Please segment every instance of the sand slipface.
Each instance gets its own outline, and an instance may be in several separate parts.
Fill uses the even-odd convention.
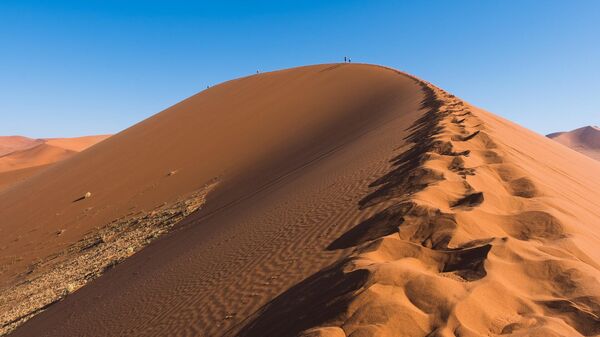
[[[96,276],[69,274],[75,280],[52,306],[39,307],[54,298],[31,286],[25,290],[38,296],[27,307],[14,300],[6,306],[21,315],[12,336],[128,335],[135,336],[505,336],[591,336],[600,334],[599,237],[600,192],[599,163],[467,103],[429,83],[388,68],[353,63],[304,67],[248,77],[211,88],[56,166],[28,180],[0,196],[1,217],[13,219],[11,225],[1,224],[3,251],[20,257],[2,270],[3,293],[11,293],[23,280],[35,285],[38,280],[56,280],[48,270],[72,270],[70,261],[82,261]],[[115,251],[122,255],[109,270],[84,262],[90,250],[97,253]],[[186,204],[192,191],[205,191],[187,212],[178,210],[168,228],[155,227],[174,209]],[[126,236],[137,229],[160,228],[161,238],[142,244],[144,235]],[[35,191],[32,201],[45,207],[31,215],[21,201],[26,191]],[[14,240],[27,235],[30,245]],[[124,247],[137,242],[134,254]],[[88,191],[92,196],[72,203]],[[47,256],[60,256],[60,264]]]
[[[597,126],[587,126],[567,132],[558,132],[546,136],[562,144],[597,160],[600,160],[600,128]]]

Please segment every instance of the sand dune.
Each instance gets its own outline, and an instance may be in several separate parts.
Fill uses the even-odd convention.
[[[45,165],[68,158],[77,152],[55,146],[49,145],[45,143],[42,143],[34,147],[23,150],[16,151],[0,157],[0,172],[6,172],[36,166]]]
[[[491,335],[534,336],[587,336],[600,334],[600,275],[599,264],[600,164],[547,139],[473,106],[428,83],[391,69],[368,65],[338,64],[304,67],[253,76],[224,83],[192,97],[66,161],[56,164],[0,196],[0,218],[12,221],[0,224],[1,263],[0,320],[5,333],[20,325],[10,336],[165,336],[468,336]]]
[[[111,136],[109,135],[94,135],[92,136],[87,136],[71,138],[49,138],[43,139],[46,144],[68,150],[78,152],[80,152],[95,144]]]
[[[0,136],[0,156],[3,156],[7,154],[15,151],[24,150],[35,146],[44,142],[40,139],[32,139],[27,137],[19,136]]]
[[[596,126],[587,126],[567,132],[558,132],[546,136],[564,145],[595,159],[600,160],[600,129]]]
[[[33,139],[18,136],[0,137],[0,151],[6,152],[0,156],[0,191],[4,188],[26,179],[31,176],[46,168],[51,164],[65,159],[109,137],[108,135],[102,135],[98,136],[90,136],[71,138]]]

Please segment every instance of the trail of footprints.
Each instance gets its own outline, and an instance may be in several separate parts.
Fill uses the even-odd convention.
[[[377,190],[363,200],[365,205],[373,206],[380,199],[400,198],[401,202],[392,206],[386,210],[387,217],[386,221],[392,221],[391,227],[398,229],[398,219],[401,224],[399,234],[402,239],[432,250],[428,255],[436,261],[440,273],[452,273],[465,281],[473,281],[485,276],[483,262],[491,247],[492,238],[483,243],[469,243],[460,247],[450,248],[449,244],[458,225],[454,213],[445,213],[439,209],[423,205],[411,200],[405,201],[407,197],[429,188],[433,188],[438,181],[445,180],[447,172],[439,171],[427,167],[426,162],[435,159],[450,162],[447,166],[448,170],[456,173],[464,181],[465,195],[452,203],[451,208],[459,208],[466,211],[481,204],[484,200],[484,194],[473,189],[467,181],[467,176],[476,175],[476,169],[465,167],[465,158],[472,155],[471,150],[456,151],[454,142],[468,142],[483,133],[478,129],[473,130],[468,124],[481,124],[466,107],[463,102],[453,96],[422,82],[421,84],[427,95],[422,107],[430,109],[410,128],[414,131],[406,139],[416,145],[412,149],[395,158],[393,162],[394,169],[381,179],[375,182],[372,186],[380,186]],[[485,141],[485,147],[489,149],[496,147],[488,137]],[[447,131],[454,131],[450,136]]]
[[[406,140],[414,144],[410,149],[391,160],[391,170],[372,183],[372,192],[360,201],[359,208],[366,210],[384,204],[388,206],[331,243],[329,250],[355,248],[354,253],[338,263],[314,275],[277,298],[264,308],[238,334],[242,336],[356,336],[397,335],[448,336],[493,335],[535,332],[545,335],[549,316],[562,320],[583,336],[600,334],[600,300],[578,287],[577,280],[582,277],[554,256],[564,256],[566,252],[546,250],[547,261],[531,261],[518,271],[533,279],[550,283],[551,292],[530,300],[545,309],[542,315],[523,301],[522,308],[511,317],[496,317],[489,331],[471,330],[457,306],[485,285],[486,262],[491,251],[497,248],[499,257],[513,245],[534,241],[530,246],[537,247],[566,237],[564,226],[549,212],[528,206],[540,195],[536,186],[519,168],[505,160],[501,147],[491,139],[482,120],[461,100],[428,83],[417,80],[426,94],[422,106],[424,115],[409,128],[410,133]],[[474,234],[473,224],[461,223],[462,215],[476,210],[488,201],[488,191],[478,191],[472,185],[481,173],[485,179],[495,179],[494,184],[506,188],[506,198],[525,205],[519,213],[498,204],[499,213],[489,215],[494,224],[483,219],[474,226],[482,230]],[[452,199],[443,187],[449,184],[462,187],[463,194]],[[410,305],[394,300],[395,296],[408,298]],[[425,195],[444,195],[448,197],[433,200]],[[415,266],[415,259],[419,265],[417,272],[405,266]],[[526,256],[516,256],[526,261]]]

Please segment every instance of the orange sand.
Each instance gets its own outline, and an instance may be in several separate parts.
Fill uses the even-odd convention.
[[[109,137],[108,135],[102,135],[98,136],[89,136],[73,138],[34,139],[18,136],[0,137],[0,190],[25,179],[31,176],[45,168],[50,164],[63,160]]]
[[[168,233],[76,291],[68,283],[47,285],[61,300],[53,304],[33,300],[42,295],[32,294],[30,312],[11,336],[360,336],[590,336],[600,334],[600,226],[600,163],[512,123],[473,106],[428,83],[388,68],[356,64],[335,64],[296,68],[237,79],[208,89],[0,193],[0,223],[0,293],[8,294],[21,283],[61,269],[51,257],[74,259],[87,250],[111,245],[116,239],[102,236],[90,246],[78,245],[81,239],[102,230],[111,222],[134,217],[140,226],[164,205],[172,205],[218,180],[202,207],[182,220]],[[1,316],[6,327],[16,317]],[[7,312],[21,303],[6,304]]]
[[[595,159],[600,160],[600,128],[593,126],[587,126],[567,132],[558,132],[547,135],[547,137],[551,138],[564,145]]]

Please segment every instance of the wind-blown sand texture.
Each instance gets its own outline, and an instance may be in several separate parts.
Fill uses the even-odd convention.
[[[34,139],[18,136],[10,136],[0,137],[0,191],[4,188],[14,184],[27,178],[47,167],[49,165],[68,158],[77,153],[109,137],[109,135],[101,135],[97,136],[88,136],[72,138],[62,138]]]
[[[11,302],[5,305],[21,316],[2,318],[9,330],[36,313],[10,336],[406,336],[575,336],[600,334],[599,238],[600,200],[600,164],[552,141],[477,108],[428,83],[391,69],[371,65],[339,64],[304,67],[252,76],[215,86],[31,178],[0,196],[0,219],[12,219],[0,225],[0,244],[4,269],[0,277],[3,294],[14,292],[25,279],[30,283],[64,267],[47,257],[59,256],[63,264],[82,256],[81,243],[99,232],[105,234],[118,219],[136,218],[132,227],[151,228],[161,209],[172,209],[196,191],[206,193],[191,212],[175,220],[160,238],[138,245],[135,254],[115,265],[71,286],[68,274],[55,304]],[[116,233],[117,239],[92,241],[99,252],[114,249],[125,231]],[[89,190],[92,197],[81,198]]]
[[[600,128],[596,126],[588,126],[565,132],[558,132],[546,136],[562,144],[597,160],[600,160]]]

